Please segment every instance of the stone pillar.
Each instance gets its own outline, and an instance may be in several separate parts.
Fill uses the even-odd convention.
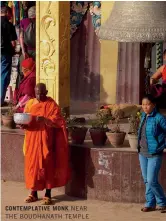
[[[117,84],[117,103],[132,103],[139,104],[140,98],[140,43],[119,43],[119,48],[118,65]]]
[[[119,43],[119,49],[118,64],[117,85],[117,103],[124,103],[141,104],[142,97],[145,95],[145,86],[146,72],[144,68],[145,57],[147,45],[146,43]]]
[[[118,52],[118,42],[101,40],[101,51],[100,58],[101,56],[100,63],[100,102],[102,103],[111,104],[115,104],[116,102],[116,88],[117,72]],[[114,1],[102,1],[101,10],[101,23],[104,23],[108,18],[111,12],[113,7]]]
[[[70,97],[70,71],[69,67],[70,61],[70,2],[59,1],[36,1],[36,44],[36,70],[37,82],[41,82],[46,83],[48,90],[48,95],[55,99],[58,104],[63,108],[65,107],[69,107]]]

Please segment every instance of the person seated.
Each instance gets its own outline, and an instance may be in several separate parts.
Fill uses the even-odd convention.
[[[24,110],[24,108],[28,100],[34,98],[35,96],[36,75],[35,64],[34,60],[32,58],[28,58],[24,60],[23,59],[22,63],[21,63],[24,76],[24,77],[20,83],[19,88],[15,90],[15,94],[14,99],[15,104],[17,104],[15,109],[17,110],[15,111],[22,113]]]
[[[157,99],[158,107],[162,108],[166,108],[166,100],[165,102],[166,94],[166,64],[162,65],[156,72],[157,73],[154,73],[150,79],[151,90],[151,94]],[[166,48],[163,53],[163,61],[166,62]],[[162,84],[158,84],[158,82],[161,78],[162,80]]]

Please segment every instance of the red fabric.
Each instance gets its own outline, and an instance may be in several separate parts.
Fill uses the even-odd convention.
[[[16,112],[17,113],[23,113],[24,111],[24,107],[19,107]]]
[[[20,83],[19,88],[15,90],[14,101],[16,105],[22,97],[27,94],[30,98],[34,98],[35,96],[35,92],[34,88],[35,90],[36,80],[36,74],[35,70],[33,71],[25,77],[23,79]]]
[[[166,81],[166,66],[165,64],[162,75],[162,80],[165,81]]]
[[[166,98],[165,100],[166,94],[166,81],[163,81],[162,84],[156,84],[151,86],[151,93],[156,99],[156,101],[158,108],[162,108],[165,109],[166,107]]]
[[[21,66],[27,69],[32,70],[34,68],[35,64],[34,60],[32,58],[28,58],[24,60],[23,60],[21,64]]]
[[[29,18],[26,18],[20,21],[20,26],[22,30],[23,28],[24,33],[25,32],[30,23],[31,22]],[[28,46],[27,47],[28,50],[32,50],[34,51],[37,49],[33,48],[32,48]],[[35,18],[34,19],[35,21]]]
[[[164,94],[166,95],[166,81],[163,81],[162,84],[156,84],[151,86],[151,91],[152,95],[156,98],[160,97],[163,93]]]
[[[22,102],[23,98],[24,99],[26,95],[21,97],[20,96],[19,103],[21,103],[21,107],[18,108],[16,112],[19,113],[23,113],[24,112],[24,108],[29,99],[32,99],[28,96],[26,99],[26,101],[24,101],[23,105]]]
[[[44,102],[37,103],[36,99],[30,100],[27,104],[25,108],[25,112],[29,113],[33,116],[33,120],[26,131],[25,138],[25,174],[26,188],[36,190],[51,189],[57,187],[64,186],[68,181],[70,176],[69,157],[69,148],[65,121],[60,113],[60,109],[53,99],[49,98]],[[36,116],[41,116],[45,117],[47,121],[46,123],[42,122],[36,122]],[[53,125],[57,127],[58,128],[54,128]]]
[[[154,97],[157,98],[164,94],[165,96],[166,94],[166,66],[165,64],[162,74],[162,84],[156,84],[151,86],[151,92]]]

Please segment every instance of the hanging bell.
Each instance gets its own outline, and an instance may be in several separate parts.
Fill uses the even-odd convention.
[[[109,18],[101,27],[98,33],[99,38],[105,40],[113,40],[121,42],[157,42],[166,41],[166,2],[164,1],[116,1],[113,8]]]

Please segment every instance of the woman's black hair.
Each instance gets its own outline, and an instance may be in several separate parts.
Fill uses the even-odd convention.
[[[149,100],[152,104],[156,105],[156,103],[157,103],[155,98],[150,94],[146,94],[142,99],[142,100],[145,99]]]

